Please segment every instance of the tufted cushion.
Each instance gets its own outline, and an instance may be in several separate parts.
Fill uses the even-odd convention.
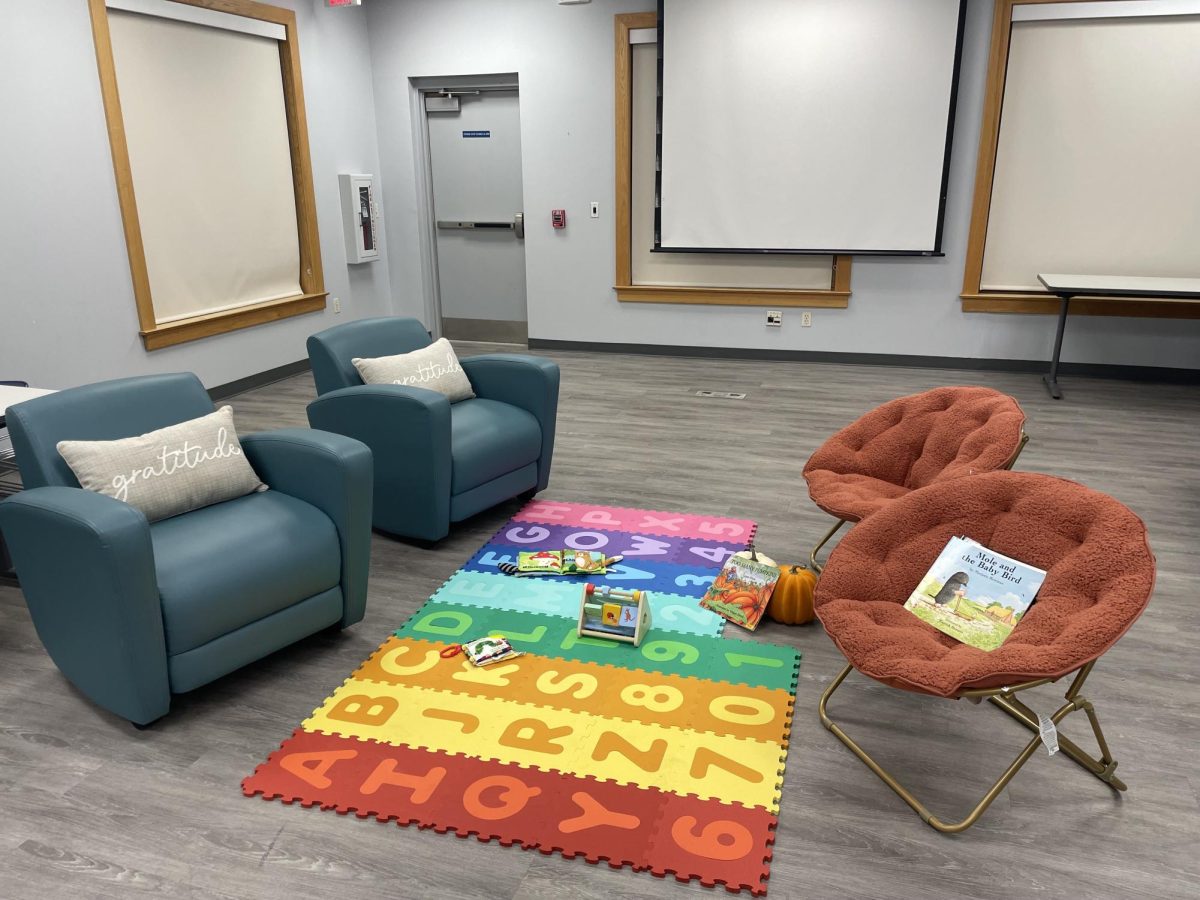
[[[1065,675],[1103,654],[1135,621],[1148,602],[1155,578],[1155,565],[1143,522],[1119,501],[1074,482],[1040,474],[1000,471],[938,483],[913,491],[857,525],[835,548],[819,581],[815,597],[816,614],[856,670],[895,687],[951,698],[966,689],[990,688]],[[1046,580],[1033,604],[1003,646],[989,652],[959,643],[902,607],[946,543],[954,535],[966,535],[996,551],[1047,571]]]
[[[803,470],[811,498],[822,509],[840,519],[859,521],[913,490],[942,480],[1004,468],[1019,450],[1025,415],[1013,397],[983,387],[945,387],[889,401],[833,435],[813,454]]]

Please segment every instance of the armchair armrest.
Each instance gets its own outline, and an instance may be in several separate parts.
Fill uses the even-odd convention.
[[[365,612],[371,539],[372,493],[373,469],[370,449],[359,441],[337,434],[306,429],[284,429],[270,432],[250,434],[240,438],[247,459],[261,479],[273,489],[305,501],[321,510],[334,522],[339,537],[342,564],[341,585],[344,606],[342,628],[361,620]]]
[[[542,445],[539,457],[537,491],[543,490],[548,484],[554,443],[560,378],[560,372],[557,364],[547,359],[529,355],[507,354],[490,354],[461,359],[461,365],[468,376],[477,396],[506,403],[527,410],[538,420],[542,434]]]
[[[448,530],[451,475],[451,417],[449,400],[438,392],[412,386],[375,384],[344,388],[324,394],[306,407],[311,427],[351,437],[368,445],[374,457],[374,524],[387,532],[437,541]]]
[[[80,690],[98,704],[135,723],[144,725],[164,715],[169,710],[170,696],[164,631],[149,526],[143,513],[126,503],[80,488],[45,486],[24,491],[0,502],[0,522],[38,635],[58,667]]]

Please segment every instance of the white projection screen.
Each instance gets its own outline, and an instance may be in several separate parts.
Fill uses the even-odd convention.
[[[939,253],[964,4],[955,0],[664,0],[660,10],[661,83],[660,208],[656,247],[665,250],[909,254]]]

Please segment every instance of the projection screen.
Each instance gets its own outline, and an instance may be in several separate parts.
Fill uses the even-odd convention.
[[[957,0],[661,0],[659,45],[662,50],[658,249],[708,251],[915,254],[939,253],[965,2]]]

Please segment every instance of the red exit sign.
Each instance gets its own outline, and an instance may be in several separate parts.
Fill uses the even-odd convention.
[[[361,5],[361,0],[326,0],[326,5],[331,8],[336,7],[358,6]]]

